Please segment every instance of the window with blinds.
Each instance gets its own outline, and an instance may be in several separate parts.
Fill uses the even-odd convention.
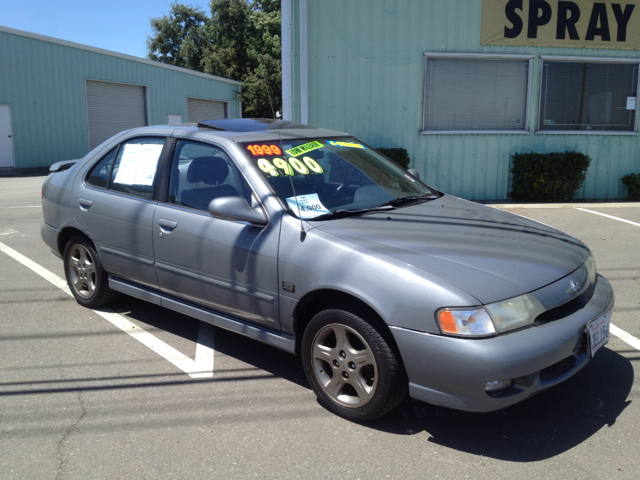
[[[542,71],[540,113],[539,118],[539,131],[610,131],[635,132],[635,116],[638,74],[638,64],[631,63],[560,61],[544,59]]]
[[[525,131],[527,127],[528,94],[531,57],[500,57],[479,55],[467,56],[426,55],[426,62],[424,100],[423,133],[462,132],[503,132]]]

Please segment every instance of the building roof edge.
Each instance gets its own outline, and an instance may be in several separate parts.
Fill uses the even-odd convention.
[[[4,26],[0,25],[0,32],[6,33],[29,38],[41,41],[57,44],[63,46],[74,48],[127,60],[176,71],[213,80],[215,80],[235,85],[242,86],[244,83],[235,80],[208,74],[156,61],[116,52],[87,45],[64,40]]]

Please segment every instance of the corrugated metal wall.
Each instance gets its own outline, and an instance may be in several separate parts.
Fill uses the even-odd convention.
[[[11,105],[16,168],[46,167],[57,161],[82,157],[89,149],[85,79],[126,83],[147,87],[149,124],[167,124],[167,114],[181,114],[183,119],[187,119],[187,97],[191,97],[229,102],[228,112],[229,118],[239,118],[241,105],[236,97],[240,87],[234,84],[109,55],[0,31],[0,104]]]
[[[374,146],[403,147],[409,151],[413,164],[428,183],[449,193],[469,199],[506,199],[509,188],[510,155],[519,152],[543,152],[575,150],[588,154],[593,160],[583,188],[578,196],[584,198],[617,198],[626,196],[626,189],[619,180],[622,175],[640,171],[640,146],[638,136],[607,135],[523,134],[461,134],[421,135],[425,52],[528,54],[534,55],[529,115],[530,131],[536,130],[541,54],[601,57],[640,57],[637,51],[520,47],[480,46],[481,0],[378,0],[356,1],[334,0],[307,0],[309,119],[311,125],[350,132]],[[295,31],[292,45],[294,54],[293,77],[299,79],[299,40]],[[294,82],[294,119],[299,120],[299,86]],[[300,0],[291,0],[295,26]]]

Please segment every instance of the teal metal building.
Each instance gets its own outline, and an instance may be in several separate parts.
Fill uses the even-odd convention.
[[[446,192],[472,200],[507,200],[510,189],[511,155],[530,151],[542,153],[573,150],[588,154],[592,159],[583,188],[575,198],[594,199],[625,198],[628,191],[619,178],[628,173],[640,173],[640,146],[637,113],[638,68],[640,63],[640,6],[638,1],[478,0],[282,0],[283,74],[283,117],[320,127],[349,132],[375,147],[402,147],[408,150],[412,163],[426,182]]]
[[[211,118],[238,118],[242,115],[240,101],[237,97],[241,87],[240,82],[188,70],[161,63],[4,27],[0,27],[0,170],[47,167],[59,160],[79,158],[86,154],[89,150],[119,131],[139,126],[188,122]]]

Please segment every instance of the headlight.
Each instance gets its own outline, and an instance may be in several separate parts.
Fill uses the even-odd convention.
[[[489,336],[494,335],[496,331],[492,322],[486,311],[482,308],[474,309],[444,309],[438,312],[436,316],[439,322],[440,327],[443,333],[456,336]]]
[[[527,294],[476,308],[460,309],[441,309],[436,316],[441,329],[444,334],[456,336],[467,336],[484,337],[506,332],[532,324],[537,316],[546,311],[543,305],[531,294]]]
[[[495,324],[496,330],[500,333],[519,328],[532,324],[537,316],[546,311],[545,307],[531,294],[526,294],[521,296],[490,304],[485,306],[486,310]]]
[[[595,260],[592,254],[590,252],[590,254],[585,262],[585,265],[587,269],[588,275],[588,280],[587,285],[589,286],[595,283],[597,273]]]

